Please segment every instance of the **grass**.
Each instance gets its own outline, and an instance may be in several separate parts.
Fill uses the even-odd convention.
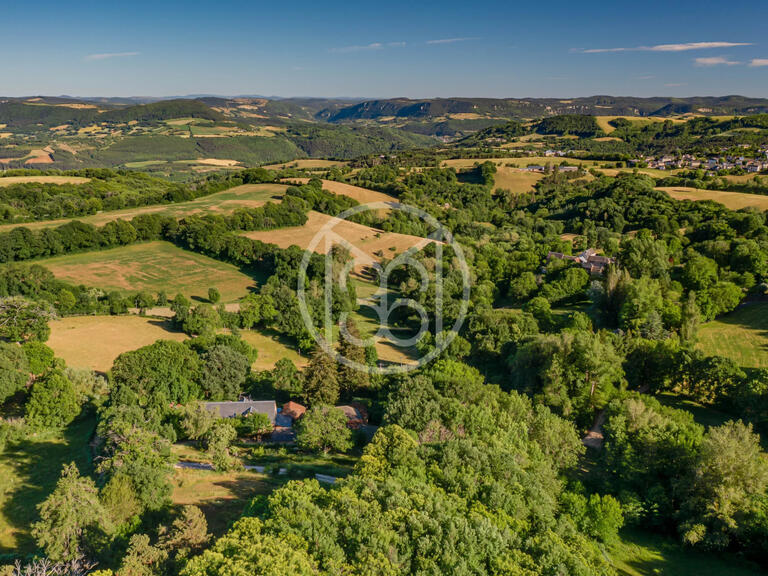
[[[726,422],[734,419],[733,415],[718,411],[714,408],[708,407],[691,400],[676,395],[672,393],[662,393],[655,396],[662,404],[668,407],[684,410],[692,414],[695,422],[707,428],[711,427],[720,426]]]
[[[442,161],[442,167],[453,167],[457,169],[462,169],[471,168],[477,163],[482,163],[488,161],[495,163],[499,167],[512,167],[523,168],[532,165],[559,165],[565,161],[573,165],[583,164],[586,168],[601,163],[593,160],[586,160],[578,158],[573,158],[538,156],[527,156],[520,158],[511,158],[451,159]]]
[[[215,536],[221,536],[235,520],[241,516],[245,507],[256,495],[270,493],[274,488],[274,484],[267,476],[250,471],[232,472],[219,472],[200,470],[176,469],[172,478],[172,494],[171,499],[174,506],[195,505],[202,510],[207,520],[209,531]]]
[[[768,368],[768,303],[748,303],[738,308],[734,311],[702,326],[699,332],[699,348],[708,355],[720,355],[731,359],[744,368]]]
[[[387,194],[352,185],[338,181],[322,180],[324,190],[340,195],[344,195],[354,199],[363,204],[377,202],[398,202],[397,198]],[[309,178],[290,178],[285,181],[307,183]]]
[[[265,447],[264,452],[257,457],[251,457],[251,445],[241,446],[244,464],[262,465],[276,471],[282,468],[288,470],[286,475],[262,474],[252,471],[230,472],[218,472],[206,470],[176,469],[172,482],[173,486],[172,501],[174,505],[179,506],[191,504],[200,507],[207,519],[210,531],[217,536],[222,535],[233,521],[239,518],[248,502],[257,495],[269,493],[291,479],[310,478],[319,473],[339,477],[345,476],[351,472],[356,462],[356,457],[345,455],[322,455],[306,454],[283,448]],[[173,453],[178,459],[196,462],[210,462],[208,456],[195,445],[187,443],[173,445]]]
[[[347,165],[347,162],[318,159],[299,159],[279,164],[272,164],[265,167],[266,169],[279,170],[287,168],[292,168],[308,170],[318,169],[327,169],[336,166],[340,167]]]
[[[284,357],[290,359],[297,367],[302,368],[308,363],[308,359],[304,356],[300,355],[293,345],[276,333],[255,331],[253,330],[242,330],[240,333],[242,339],[255,348],[258,352],[258,356],[252,367],[256,370],[263,370],[272,369],[277,361]]]
[[[90,181],[90,178],[70,176],[14,176],[12,177],[0,177],[0,187],[9,186],[16,184],[25,183],[65,184],[80,184]]]
[[[105,372],[111,369],[115,359],[122,353],[149,345],[160,339],[182,341],[187,335],[172,330],[170,322],[156,319],[130,315],[132,316],[92,316],[70,317],[51,322],[51,335],[46,344],[53,349],[57,357],[62,358],[68,366]]]
[[[0,553],[30,553],[35,551],[36,547],[30,533],[32,523],[38,519],[37,507],[54,489],[63,465],[75,461],[82,475],[91,474],[92,462],[88,443],[95,429],[96,419],[92,414],[77,420],[64,430],[40,432],[20,441],[10,443],[0,455]]]
[[[331,228],[330,232],[346,240],[357,249],[352,255],[355,260],[357,269],[364,265],[369,265],[372,260],[380,260],[379,252],[383,252],[386,257],[391,258],[397,253],[401,253],[412,247],[421,247],[430,241],[423,238],[404,234],[385,232],[347,220],[338,222]],[[313,239],[323,228],[327,224],[335,220],[333,217],[310,210],[307,221],[303,226],[264,231],[257,231],[245,233],[247,237],[278,245],[282,248],[286,248],[292,245],[305,249],[309,247]],[[329,247],[321,240],[315,247],[315,251],[319,253],[325,253]],[[393,246],[396,251],[390,251]]]
[[[505,189],[517,193],[524,193],[532,191],[536,183],[543,178],[543,174],[518,171],[518,169],[503,166],[498,168],[494,178],[494,188],[499,189]]]
[[[709,200],[720,203],[732,210],[737,210],[747,207],[755,207],[761,210],[768,210],[768,196],[755,194],[699,189],[687,187],[660,187],[656,189],[667,192],[673,198],[680,200],[702,201]]]
[[[621,532],[621,541],[609,546],[607,551],[607,555],[620,576],[639,576],[654,575],[687,576],[752,576],[765,573],[757,566],[743,561],[731,554],[720,554],[697,551],[684,547],[670,538],[643,531],[626,529]]]
[[[100,213],[75,219],[98,226],[119,219],[130,219],[138,215],[152,213],[173,216],[177,218],[197,214],[214,212],[222,214],[230,213],[239,208],[250,208],[260,206],[270,200],[276,200],[282,197],[287,186],[280,184],[248,184],[229,189],[218,193],[202,197],[191,201],[173,204],[147,206]],[[16,227],[23,226],[32,229],[55,227],[74,219],[62,219],[21,224],[13,224],[0,226],[0,231],[8,230]],[[0,185],[4,179],[0,178]]]
[[[38,261],[58,278],[77,285],[82,284],[108,290],[131,292],[146,290],[154,294],[163,290],[171,297],[179,292],[194,300],[207,300],[208,289],[214,285],[220,291],[223,302],[231,302],[243,297],[257,283],[254,278],[241,272],[237,267],[199,254],[181,249],[168,242],[156,241],[105,250],[59,256]]]

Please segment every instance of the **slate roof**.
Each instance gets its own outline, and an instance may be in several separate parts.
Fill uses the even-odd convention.
[[[245,416],[256,413],[266,414],[269,418],[271,423],[274,425],[277,412],[276,404],[274,400],[257,401],[245,400],[240,401],[218,402],[207,402],[203,403],[204,408],[222,418],[229,418],[241,416]]]

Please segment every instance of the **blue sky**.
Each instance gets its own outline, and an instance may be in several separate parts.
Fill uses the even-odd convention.
[[[647,96],[725,95],[729,94],[768,97],[768,3],[732,1],[606,3],[551,0],[544,2],[370,2],[199,2],[192,0],[181,2],[98,2],[38,0],[32,4],[6,3],[0,11],[0,95],[161,96],[190,94],[381,97],[407,96],[568,97],[601,94]]]

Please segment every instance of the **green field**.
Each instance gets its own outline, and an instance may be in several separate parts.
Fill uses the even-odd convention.
[[[621,541],[608,547],[607,556],[620,576],[643,576],[658,575],[681,576],[753,576],[764,573],[758,566],[741,561],[732,555],[721,555],[713,553],[701,552],[686,548],[669,538],[643,531],[626,529],[621,534]]]
[[[297,367],[301,368],[307,364],[308,358],[300,355],[294,346],[284,338],[281,338],[279,334],[267,332],[262,332],[251,330],[242,330],[240,333],[242,339],[253,347],[258,351],[258,357],[252,367],[257,370],[265,370],[273,368],[277,361],[285,357],[291,360]]]
[[[0,553],[34,552],[36,547],[30,535],[31,524],[37,520],[37,507],[53,490],[60,475],[62,466],[74,461],[82,474],[91,474],[92,465],[88,443],[95,429],[96,421],[94,415],[77,421],[62,431],[42,431],[18,442],[11,442],[0,455]]]
[[[154,293],[164,291],[171,297],[179,292],[194,300],[207,300],[208,289],[215,286],[220,291],[223,302],[233,302],[246,295],[257,283],[257,279],[243,273],[236,267],[199,254],[181,249],[168,242],[156,241],[100,251],[72,254],[41,260],[40,264],[52,271],[56,277],[74,284],[82,284],[102,289],[129,292],[144,290]]]
[[[260,206],[271,200],[279,200],[283,196],[287,186],[282,184],[247,184],[185,202],[173,204],[147,206],[100,213],[79,218],[35,222],[23,224],[26,228],[37,229],[55,227],[72,220],[77,220],[99,226],[118,219],[128,220],[140,214],[159,214],[173,216],[177,218],[194,214],[201,214],[209,212],[214,212],[222,214],[230,213],[240,208],[251,208]],[[0,225],[0,232],[20,226],[20,224]]]
[[[731,359],[744,368],[768,368],[768,303],[747,303],[733,312],[702,326],[699,333],[699,348],[707,354],[712,355],[720,355]]]

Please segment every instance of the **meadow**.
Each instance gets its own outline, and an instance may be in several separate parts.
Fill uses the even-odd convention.
[[[747,303],[734,311],[715,320],[705,324],[700,328],[698,347],[709,355],[721,355],[733,360],[739,365],[746,368],[768,368],[768,303]]]
[[[240,208],[252,208],[260,206],[271,200],[276,201],[282,198],[287,186],[280,184],[247,184],[228,189],[217,193],[205,196],[186,202],[171,204],[145,206],[114,211],[104,212],[82,217],[77,220],[97,226],[119,219],[128,220],[141,214],[159,214],[171,216],[178,218],[195,214],[200,214],[213,212],[223,214],[230,213]],[[20,224],[11,224],[0,226],[0,232],[21,226],[33,229],[56,227],[67,222],[72,219],[61,219]]]
[[[687,187],[660,187],[656,189],[667,192],[673,198],[679,200],[684,200],[699,201],[710,200],[722,204],[732,210],[737,210],[749,207],[755,207],[762,211],[768,209],[768,196],[755,194],[699,189]]]
[[[352,198],[362,204],[377,202],[398,202],[397,198],[388,194],[332,180],[322,180],[324,190],[339,195],[344,195]],[[294,182],[304,184],[308,182],[310,178],[293,178],[283,180],[286,182]]]
[[[135,292],[145,290],[155,294],[164,290],[171,298],[178,292],[194,300],[201,301],[207,300],[208,289],[214,286],[220,291],[222,302],[233,302],[244,296],[256,285],[256,280],[240,271],[236,266],[179,248],[168,242],[156,241],[97,251],[71,254],[40,260],[40,264],[52,271],[56,277],[74,284],[83,284],[111,291]]]
[[[753,576],[763,573],[758,566],[741,561],[731,555],[704,552],[687,548],[670,538],[666,538],[660,535],[638,530],[626,529],[621,532],[619,540],[607,546],[606,554],[619,576],[642,576],[655,575],[688,576]]]
[[[209,532],[216,536],[222,535],[233,521],[238,519],[251,499],[260,494],[268,494],[274,489],[274,485],[267,476],[250,471],[217,472],[205,470],[181,469],[176,468],[171,479],[172,488],[171,501],[175,508],[187,505],[194,505],[200,508],[207,520]]]
[[[82,474],[90,474],[92,470],[91,451],[88,443],[95,429],[96,419],[94,415],[85,415],[63,430],[46,430],[37,432],[20,441],[10,442],[0,456],[0,553],[33,553],[37,548],[30,534],[32,523],[38,519],[37,505],[43,502],[55,487],[64,464],[75,462]]]
[[[249,238],[271,243],[283,248],[294,245],[304,249],[308,248],[314,237],[329,223],[336,221],[330,231],[346,240],[367,256],[352,254],[356,261],[355,267],[358,271],[372,260],[380,260],[382,255],[390,258],[413,247],[421,248],[430,241],[426,239],[410,235],[386,232],[350,221],[343,221],[322,213],[310,211],[305,225],[298,227],[291,227],[273,230],[248,232],[243,234]],[[319,253],[324,253],[330,248],[321,240],[314,249]]]
[[[169,321],[155,318],[129,315],[125,316],[87,316],[67,317],[50,323],[51,334],[47,344],[69,366],[77,368],[86,368],[101,372],[107,372],[121,353],[149,345],[160,339],[180,341],[186,339],[186,334],[174,330]]]
[[[301,355],[291,343],[277,333],[273,333],[269,331],[243,330],[240,333],[241,338],[253,347],[258,351],[258,356],[252,367],[255,370],[267,370],[273,368],[277,361],[283,358],[287,358],[293,362],[298,368],[303,368],[308,362],[308,358]]]
[[[90,178],[83,177],[69,176],[39,175],[37,176],[16,176],[0,177],[0,187],[9,186],[16,184],[29,183],[52,184],[80,184],[90,181]]]

